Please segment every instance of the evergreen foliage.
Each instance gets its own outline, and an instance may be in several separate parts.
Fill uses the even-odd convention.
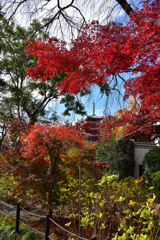
[[[158,171],[155,175],[152,182],[154,188],[157,195],[158,195],[158,199],[160,199],[159,197],[160,195],[160,171]]]
[[[134,156],[134,142],[128,139],[121,139],[118,141],[117,142],[112,138],[110,143],[101,144],[97,144],[96,149],[96,155],[99,161],[103,161],[108,163],[110,164],[107,169],[108,176],[109,175],[115,174],[119,175],[119,178],[122,179],[130,176],[134,176],[134,169],[135,165]]]
[[[143,164],[144,173],[143,173],[146,178],[148,181],[150,185],[152,185],[152,181],[154,176],[154,173],[158,172],[159,170],[160,172],[160,147],[156,147],[152,149],[147,152],[144,157]]]

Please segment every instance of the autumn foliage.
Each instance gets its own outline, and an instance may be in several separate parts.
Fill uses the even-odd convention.
[[[9,176],[13,176],[16,183],[13,193],[13,197],[15,194],[18,195],[24,196],[29,190],[32,194],[36,194],[36,197],[42,202],[46,204],[48,209],[52,212],[52,205],[57,200],[58,192],[57,183],[60,181],[65,181],[65,176],[67,172],[64,167],[67,162],[78,162],[82,159],[80,155],[74,156],[68,156],[68,151],[72,148],[83,149],[84,143],[85,142],[83,138],[82,133],[74,129],[69,129],[68,127],[59,125],[54,123],[47,124],[37,123],[35,125],[29,126],[23,131],[19,131],[19,139],[17,140],[17,144],[8,150],[4,151],[3,156],[0,162],[0,167],[3,172],[5,177]],[[16,120],[12,125],[10,133],[13,134],[13,127],[16,131]],[[17,132],[19,128],[19,121],[17,127]]]
[[[130,127],[126,128],[125,134],[132,134],[138,131],[148,133],[152,130],[153,123],[160,121],[160,83],[159,79],[160,65],[159,61],[160,47],[160,30],[159,19],[160,5],[158,0],[150,1],[143,1],[143,6],[132,14],[127,24],[116,23],[112,22],[107,25],[103,26],[96,22],[88,24],[79,32],[79,36],[71,42],[69,50],[67,48],[65,42],[62,42],[55,38],[44,39],[40,39],[34,42],[30,42],[27,48],[27,54],[33,54],[38,58],[37,65],[27,71],[28,76],[33,80],[38,78],[42,81],[48,78],[54,78],[54,74],[58,72],[64,72],[66,76],[63,81],[58,84],[62,94],[68,92],[71,94],[76,94],[81,90],[86,91],[94,84],[105,83],[111,76],[118,75],[122,73],[132,73],[133,76],[126,81],[124,85],[125,91],[125,100],[131,95],[136,96],[141,104],[141,108],[138,114],[136,109],[132,109],[130,113],[124,115],[114,124],[119,126],[128,123]]]

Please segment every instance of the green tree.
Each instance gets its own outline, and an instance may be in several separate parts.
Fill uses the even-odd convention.
[[[81,103],[79,99],[76,99],[76,96],[71,95],[67,93],[66,93],[64,97],[61,99],[60,103],[63,103],[64,104],[66,109],[65,110],[63,113],[64,116],[68,115],[68,116],[72,115],[69,113],[72,111],[76,114],[86,115],[85,106]],[[85,96],[85,93],[84,94]]]
[[[1,13],[0,16],[0,81],[0,148],[1,146],[6,134],[6,123],[12,120],[14,116],[19,119],[27,119],[34,123],[39,118],[41,118],[47,115],[46,107],[48,103],[54,99],[58,99],[58,89],[55,84],[60,81],[64,78],[64,74],[57,73],[54,80],[48,78],[46,82],[40,82],[39,79],[33,82],[25,76],[26,70],[28,67],[35,66],[36,62],[36,58],[32,56],[27,56],[25,53],[26,42],[25,38],[34,39],[41,37],[46,37],[49,35],[40,30],[38,31],[41,25],[40,23],[34,20],[27,29],[16,25],[14,21],[13,21],[8,24],[5,18],[3,13]],[[56,117],[55,112],[53,112],[52,119]],[[34,35],[34,38],[32,34],[36,32]]]
[[[109,163],[109,165],[107,167],[107,173],[111,175],[114,174],[120,175],[119,176],[119,178],[122,179],[130,176],[134,176],[134,169],[135,165],[134,156],[134,143],[128,139],[120,139],[120,140],[116,142],[113,137],[109,143],[101,144],[97,144],[96,149],[96,155],[98,160],[101,161]]]
[[[160,147],[156,147],[152,149],[147,152],[144,157],[143,163],[143,167],[144,171],[143,173],[146,178],[148,181],[150,185],[152,185],[152,181],[154,177],[154,174],[159,171],[160,171]]]

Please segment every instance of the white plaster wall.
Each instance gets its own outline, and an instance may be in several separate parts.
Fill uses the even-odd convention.
[[[134,174],[135,178],[139,178],[139,165],[142,165],[142,162],[145,155],[149,150],[155,147],[154,145],[145,143],[141,145],[139,145],[137,144],[139,143],[135,144],[134,153],[135,163],[136,161],[135,166],[135,170]]]

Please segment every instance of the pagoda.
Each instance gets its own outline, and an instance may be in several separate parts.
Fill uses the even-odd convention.
[[[95,115],[95,102],[93,102],[93,113],[92,115],[88,115],[84,120],[81,126],[82,131],[83,129],[84,134],[86,137],[88,141],[93,142],[98,142],[100,137],[99,126],[100,122],[102,121],[104,117],[103,116],[99,116]]]

